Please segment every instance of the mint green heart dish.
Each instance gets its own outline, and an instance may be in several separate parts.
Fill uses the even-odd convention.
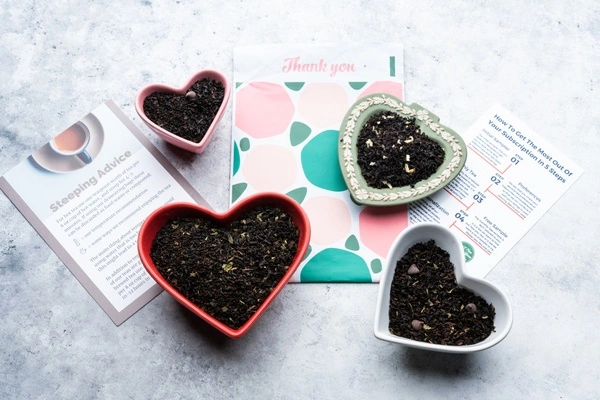
[[[446,126],[439,123],[439,118],[428,110],[415,103],[408,105],[396,97],[383,93],[375,93],[359,99],[351,107],[344,118],[339,131],[338,152],[339,163],[344,180],[352,198],[358,204],[374,206],[391,206],[409,203],[431,195],[448,185],[460,172],[466,162],[467,150],[465,143],[459,134]],[[427,178],[410,185],[385,188],[381,189],[369,186],[363,176],[358,161],[358,153],[357,142],[362,128],[371,117],[385,111],[394,113],[404,118],[414,119],[421,132],[442,147],[444,153],[442,162],[435,172]]]

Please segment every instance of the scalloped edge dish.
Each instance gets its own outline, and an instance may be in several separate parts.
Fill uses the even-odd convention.
[[[377,93],[359,99],[351,107],[345,116],[339,131],[338,156],[343,178],[353,200],[358,204],[376,206],[391,206],[409,203],[428,196],[438,191],[450,183],[461,171],[466,161],[467,155],[467,149],[464,141],[458,133],[439,123],[439,118],[428,110],[415,103],[408,105],[396,97],[383,93]],[[415,118],[418,125],[422,132],[442,146],[445,154],[443,163],[432,176],[415,184],[414,187],[408,186],[396,187],[389,189],[378,189],[368,186],[362,175],[361,170],[357,162],[357,150],[356,145],[358,136],[362,127],[369,117],[379,111],[392,111],[405,118]]]

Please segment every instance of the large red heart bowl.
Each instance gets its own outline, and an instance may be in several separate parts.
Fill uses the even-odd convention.
[[[164,140],[176,146],[194,153],[202,153],[205,149],[214,135],[218,123],[223,115],[229,100],[230,94],[230,85],[228,79],[221,72],[214,70],[206,69],[198,72],[191,76],[185,84],[178,88],[169,86],[162,84],[151,84],[143,88],[137,95],[135,101],[135,108],[138,114],[145,124]],[[156,93],[163,93],[170,94],[174,96],[185,96],[193,85],[204,78],[221,83],[224,90],[224,96],[220,106],[210,125],[199,142],[192,141],[177,135],[159,125],[149,118],[144,109],[144,102],[149,95]]]
[[[249,197],[235,204],[231,209],[224,213],[218,213],[204,207],[190,203],[172,203],[161,207],[148,216],[142,225],[138,237],[138,252],[143,265],[152,278],[168,293],[178,302],[219,331],[233,339],[237,339],[243,336],[256,322],[290,280],[305,255],[309,245],[311,228],[307,215],[298,203],[287,196],[275,193],[261,193]],[[225,229],[233,223],[240,220],[250,212],[258,207],[277,208],[288,215],[298,231],[297,249],[289,266],[272,290],[259,304],[257,308],[241,326],[234,328],[212,315],[192,301],[173,286],[160,272],[152,257],[152,247],[159,231],[174,219],[181,217],[210,221]],[[276,251],[272,245],[268,251]]]

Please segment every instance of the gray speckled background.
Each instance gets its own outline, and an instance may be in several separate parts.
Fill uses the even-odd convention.
[[[598,333],[600,326],[600,254],[598,249],[600,141],[600,11],[596,1],[545,1],[542,6],[522,1],[281,1],[128,1],[6,1],[0,3],[0,175],[9,170],[46,141],[107,99],[113,99],[218,211],[228,206],[231,117],[230,107],[207,151],[200,156],[180,151],[159,140],[139,120],[132,105],[136,92],[151,81],[178,85],[199,68],[217,68],[232,76],[234,46],[265,43],[372,41],[401,41],[405,47],[406,99],[430,108],[457,132],[465,129],[494,102],[500,102],[587,171],[487,277],[506,290],[513,304],[515,315],[513,330],[502,343],[485,352],[464,356],[422,352],[375,340],[372,330],[377,284],[289,284],[257,324],[240,342],[225,339],[162,294],[117,329],[6,197],[0,195],[0,399],[132,399],[223,398],[364,399],[368,398],[555,399],[597,399],[600,379]]]

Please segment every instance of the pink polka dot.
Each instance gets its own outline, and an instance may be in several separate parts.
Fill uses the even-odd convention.
[[[294,113],[294,106],[285,88],[280,85],[266,82],[254,82],[238,90],[236,98],[235,125],[240,129],[253,138],[265,138],[275,136],[284,133],[290,124]]]
[[[329,245],[338,241],[346,238],[350,232],[351,226],[351,217],[347,204],[338,199],[330,197],[315,197],[307,200],[302,204],[309,218],[311,225],[311,242],[318,245]]]
[[[306,85],[301,94],[298,101],[298,110],[305,123],[318,129],[329,128],[333,128],[338,129],[343,117],[349,108],[348,97],[344,88],[337,84],[315,83]]]
[[[263,145],[254,147],[249,151],[242,163],[242,172],[248,184],[258,191],[271,191],[282,192],[289,188],[296,181],[297,175],[297,166],[293,152],[287,148],[275,145]]]
[[[407,205],[405,205],[390,207],[366,207],[359,213],[359,232],[361,242],[373,251],[382,257],[386,257],[391,245],[400,232],[408,226]]]
[[[378,81],[367,87],[359,96],[359,98],[372,94],[377,93],[387,93],[400,99],[401,101],[403,98],[403,86],[401,83],[389,81]]]

